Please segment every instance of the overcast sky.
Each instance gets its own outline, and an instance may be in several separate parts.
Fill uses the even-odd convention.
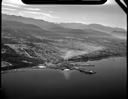
[[[26,17],[30,17],[38,19],[42,19],[47,21],[59,23],[62,22],[70,22],[75,23],[73,22],[88,24],[93,24],[93,23],[105,25],[113,27],[119,27],[127,29],[126,28],[126,15],[122,9],[118,6],[114,0],[109,0],[103,5],[93,5],[89,6],[85,5],[77,5],[79,6],[73,5],[52,5],[27,5],[22,3],[21,0],[2,0],[2,13],[4,13],[14,15],[18,15]]]

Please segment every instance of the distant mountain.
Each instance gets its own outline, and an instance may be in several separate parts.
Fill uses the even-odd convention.
[[[57,24],[49,22],[42,20],[40,20],[29,18],[19,16],[9,15],[2,14],[2,21],[7,24],[10,24],[6,22],[8,21],[13,22],[13,25],[15,22],[15,25],[17,21],[18,22],[25,24],[31,24],[28,26],[32,25],[31,26],[33,25],[38,27],[41,33],[41,29],[46,32],[46,30],[47,32],[48,30],[47,35],[49,34],[50,37],[50,35],[53,36],[55,35],[58,36],[56,35],[60,36],[58,35],[63,36],[73,36],[78,37],[97,36],[102,36],[100,37],[108,36],[106,37],[110,36],[110,35],[104,32],[98,31],[90,28],[82,29],[81,29],[79,25],[79,29],[75,28],[77,29],[73,28],[75,29],[71,28],[68,28],[61,25],[63,24]],[[18,26],[19,28],[23,26],[14,25],[17,27]],[[67,27],[69,25],[70,27],[70,24],[67,23]],[[28,27],[29,30],[32,28]],[[24,24],[23,28],[25,26]],[[43,31],[42,35],[44,33]],[[77,25],[79,24],[74,24]]]
[[[66,28],[77,29],[83,29],[81,30],[88,28],[89,28],[88,25],[80,23],[60,23],[61,26]]]
[[[105,32],[110,32],[117,31],[121,31],[126,32],[126,30],[125,29],[113,27],[105,26],[98,24],[91,24],[89,25],[88,26],[88,27],[93,28],[93,29]]]
[[[63,27],[67,28],[76,29],[80,29],[85,30],[89,28],[90,29],[91,29],[103,32],[107,32],[118,31],[122,31],[126,32],[126,30],[125,29],[112,27],[105,26],[98,24],[88,24],[90,25],[79,23],[61,23],[60,25]]]
[[[20,16],[10,15],[2,14],[2,20],[6,20],[11,21],[19,22],[27,24],[32,24],[37,26],[43,29],[48,30],[55,27],[61,27],[57,24],[56,24],[42,20],[39,20],[31,18],[24,17]]]
[[[2,45],[1,43],[2,51],[2,60],[3,66],[2,70],[5,70],[17,68],[21,68],[24,66],[28,67],[29,66],[35,66],[39,64],[44,64],[45,62],[57,64],[58,63],[70,58],[75,57],[75,60],[80,61],[86,61],[91,59],[94,58],[113,56],[117,56],[126,55],[126,39],[125,41],[123,37],[127,37],[125,35],[121,35],[125,33],[126,32],[121,29],[116,29],[108,27],[105,27],[101,25],[96,25],[97,29],[93,29],[95,25],[88,27],[90,25],[77,24],[78,23],[72,24],[69,25],[67,22],[66,28],[64,25],[60,24],[51,23],[46,21],[29,18],[27,18],[19,16],[9,15],[4,15],[3,13],[2,18]],[[110,30],[113,32],[109,32],[109,33],[101,31],[102,27],[104,27],[103,30]],[[94,54],[89,54],[89,53],[93,53]],[[92,26],[93,28],[89,28]],[[100,30],[98,30],[99,27]]]
[[[27,24],[13,20],[9,20],[2,19],[2,42],[1,46],[2,54],[2,61],[4,68],[3,66],[2,70],[7,70],[11,69],[20,68],[26,67],[33,66],[37,65],[41,63],[42,64],[46,61],[53,61],[55,62],[62,58],[60,56],[60,51],[53,46],[49,44],[50,40],[46,39],[45,37],[50,35],[51,36],[55,35],[55,34],[49,31],[43,29],[35,25],[31,24]],[[12,67],[10,66],[11,64],[12,66]]]
[[[90,24],[86,25],[88,24],[76,23],[63,23],[57,24],[50,22],[42,20],[30,18],[20,16],[10,15],[2,14],[2,19],[7,20],[12,20],[28,24],[33,24],[38,26],[44,29],[58,28],[63,27],[63,28],[76,29],[83,29],[81,30],[88,29],[92,29],[104,32],[120,31],[125,31],[126,33],[126,30],[121,28],[112,27],[106,26],[99,24]]]

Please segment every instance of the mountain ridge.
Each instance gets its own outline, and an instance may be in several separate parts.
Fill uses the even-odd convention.
[[[74,29],[86,29],[87,28],[94,29],[98,30],[102,28],[106,28],[107,30],[111,30],[111,33],[113,29],[113,31],[116,30],[127,31],[125,29],[117,27],[111,27],[99,24],[94,23],[92,24],[75,23],[59,23],[51,22],[39,19],[36,19],[27,17],[12,15],[2,14],[2,19],[5,19],[3,18],[7,19],[9,19],[5,17],[10,16],[11,21],[12,20],[15,20],[16,21],[17,18],[18,20],[17,21],[18,21],[22,22],[26,22],[26,21],[21,20],[21,21],[19,19],[22,19],[22,18],[27,19],[27,22],[27,23],[34,24],[39,26],[40,24],[41,26],[41,23],[47,26],[50,28],[51,27],[49,26],[54,27],[53,25],[60,27],[62,27]],[[33,20],[39,21],[37,22],[41,22],[37,24],[36,24],[32,22],[30,22],[31,21],[35,21]],[[11,18],[11,16],[14,17],[16,18],[12,18]],[[107,31],[103,31],[101,32],[105,32]],[[96,29],[97,28],[99,29]]]
[[[60,25],[43,21],[40,21],[32,19],[12,16],[11,17],[6,15],[5,18],[3,14],[2,21],[2,64],[3,62],[2,70],[6,70],[18,68],[23,68],[24,66],[29,67],[37,66],[40,64],[44,65],[51,68],[71,68],[70,60],[74,62],[75,61],[82,61],[86,62],[89,60],[96,59],[100,59],[108,57],[117,56],[126,56],[126,40],[117,38],[108,33],[95,30],[89,28],[83,29],[85,30],[79,29],[75,29],[67,28],[60,26]],[[117,35],[117,30],[113,32]],[[119,35],[121,33],[119,32],[118,32]]]

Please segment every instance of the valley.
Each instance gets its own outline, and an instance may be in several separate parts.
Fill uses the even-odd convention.
[[[101,30],[90,27],[89,29],[89,25],[85,29],[77,28],[66,27],[61,24],[56,24],[39,20],[25,18],[17,16],[6,15],[2,15],[2,51],[2,68],[1,66],[2,71],[6,71],[10,70],[17,69],[39,66],[40,65],[45,66],[48,68],[58,69],[62,70],[67,69],[76,69],[76,68],[80,70],[83,69],[87,73],[91,72],[90,71],[86,71],[86,64],[88,67],[87,61],[99,60],[110,57],[126,57],[127,50],[126,49],[127,44],[126,43],[126,31],[118,28],[118,34],[115,29],[116,28],[110,28],[111,32],[107,33],[106,31]],[[119,33],[119,30],[122,31],[123,34]],[[118,35],[122,35],[124,37],[119,38],[120,36]],[[115,34],[111,34],[113,30]],[[82,66],[81,63],[85,63]],[[116,35],[117,36],[112,36],[112,35]],[[91,63],[90,66],[92,65]]]

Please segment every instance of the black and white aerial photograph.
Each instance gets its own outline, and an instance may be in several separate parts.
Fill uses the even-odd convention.
[[[119,6],[115,0],[108,0],[104,4],[96,5],[79,5],[39,4],[40,5],[32,4],[32,5],[23,3],[21,0],[2,0],[1,21],[1,92],[3,99],[69,99],[82,99],[126,99],[126,93],[127,55],[127,15],[123,9]]]

